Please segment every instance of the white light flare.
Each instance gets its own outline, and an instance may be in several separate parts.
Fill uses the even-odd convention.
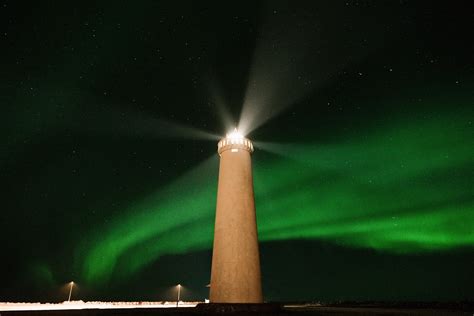
[[[226,134],[226,138],[228,138],[234,140],[243,139],[244,137],[244,135],[240,132],[239,132],[237,128],[233,128],[235,129],[233,131]]]

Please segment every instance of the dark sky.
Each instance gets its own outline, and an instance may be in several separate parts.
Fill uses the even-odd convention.
[[[253,168],[265,300],[332,301],[336,300],[437,301],[474,299],[474,222],[473,161],[474,47],[472,39],[474,15],[465,1],[219,1],[79,1],[0,1],[0,122],[1,126],[0,301],[59,301],[68,298],[64,285],[73,279],[78,285],[72,298],[88,300],[158,300],[172,298],[174,284],[184,284],[183,299],[206,299],[209,281],[218,166],[217,139],[236,125],[254,141]]]

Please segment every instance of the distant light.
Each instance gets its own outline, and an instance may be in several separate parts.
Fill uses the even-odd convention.
[[[72,291],[74,284],[74,282],[72,281],[68,284],[70,284],[70,289],[69,291],[68,302],[72,301],[71,300]]]
[[[230,150],[232,151],[230,152],[238,152],[238,149],[234,148]]]

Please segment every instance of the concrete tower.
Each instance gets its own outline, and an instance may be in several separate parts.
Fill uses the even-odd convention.
[[[210,291],[210,303],[263,303],[259,253],[251,163],[252,143],[235,130],[218,142],[218,152],[220,156],[220,161],[215,226]]]

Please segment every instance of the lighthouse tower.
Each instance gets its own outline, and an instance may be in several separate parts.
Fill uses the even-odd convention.
[[[220,160],[216,213],[210,291],[210,303],[263,303],[261,283],[260,263],[256,219],[251,162],[251,154],[254,148],[251,142],[235,130],[217,143]]]

